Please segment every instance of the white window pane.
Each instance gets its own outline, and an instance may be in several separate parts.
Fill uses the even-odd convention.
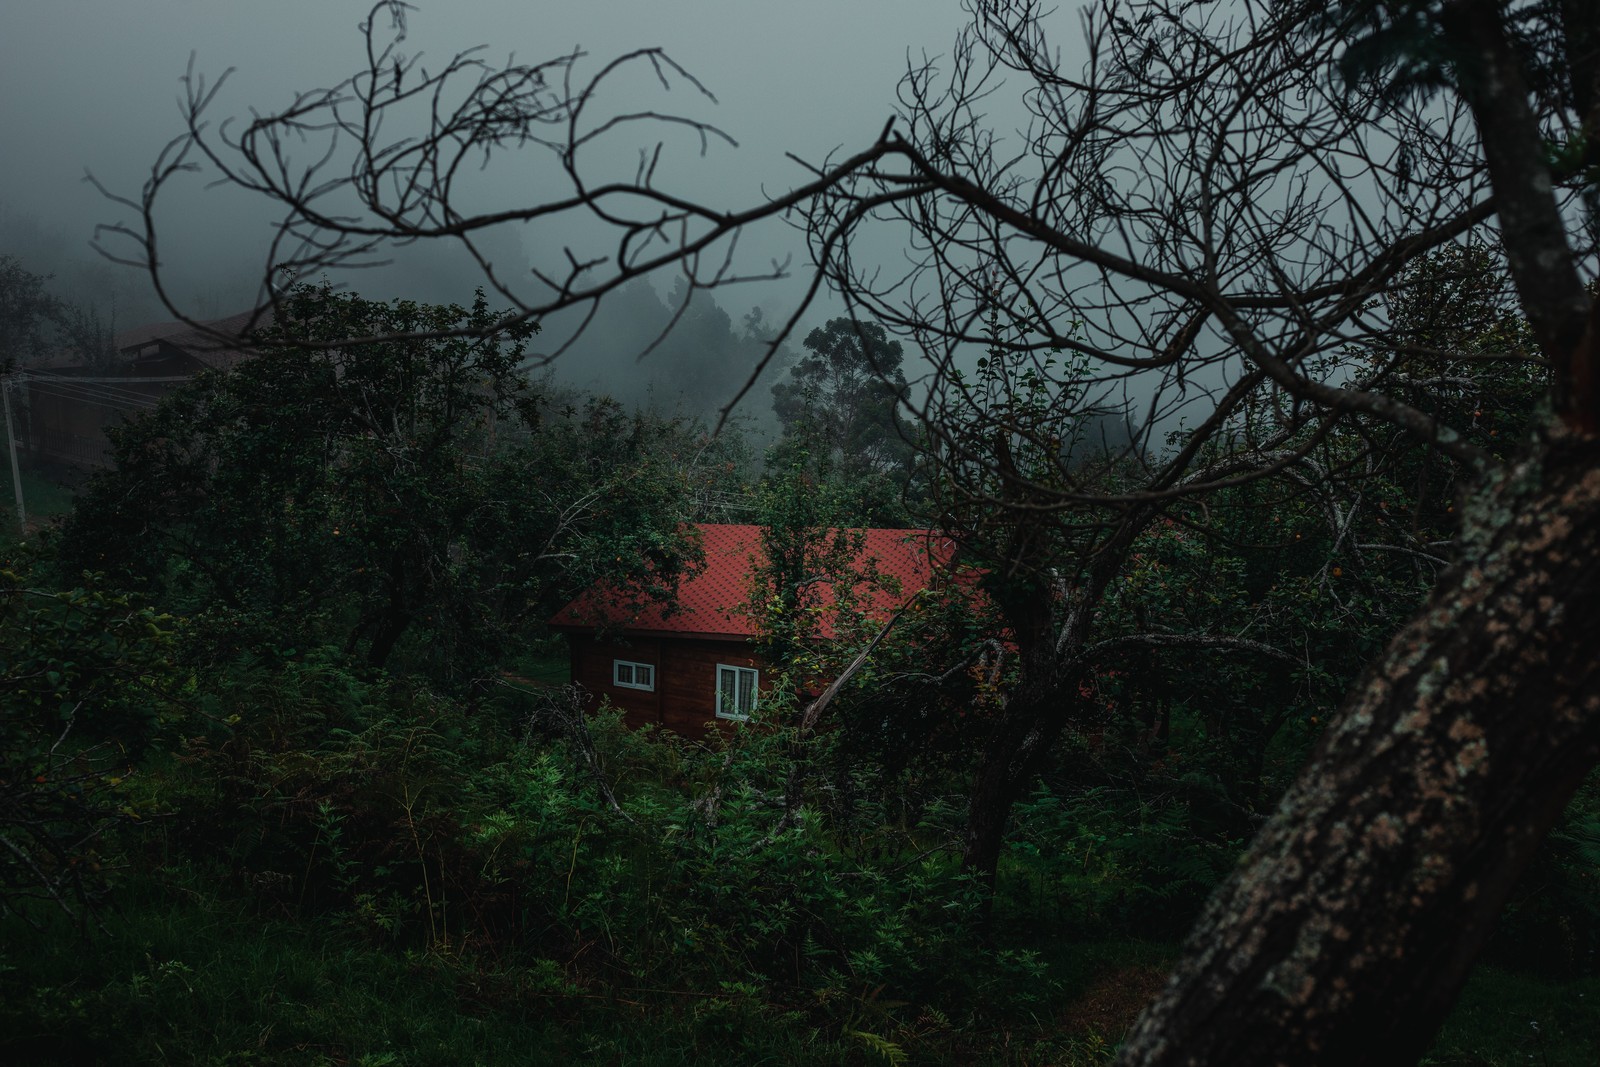
[[[754,693],[756,677],[756,671],[740,671],[738,675],[739,687],[738,707],[740,714],[748,715],[754,708]]]
[[[616,665],[616,680],[618,684],[630,685],[634,683],[633,664],[618,662]]]
[[[649,688],[653,687],[653,667],[648,665],[638,665],[636,673],[636,681],[639,686]]]

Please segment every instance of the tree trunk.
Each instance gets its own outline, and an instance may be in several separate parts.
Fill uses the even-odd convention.
[[[1054,687],[1047,686],[1034,693],[1013,698],[985,747],[970,799],[963,864],[980,878],[987,895],[991,895],[1011,810],[1037,772],[1068,720],[1072,709]]]
[[[402,610],[386,612],[376,625],[374,635],[367,654],[367,666],[376,669],[382,669],[387,663],[398,641],[409,627],[412,618],[409,613]]]
[[[989,734],[971,794],[963,863],[984,885],[986,906],[992,893],[1010,812],[1028,784],[1039,773],[1054,743],[1068,724],[1086,719],[1080,687],[1082,668],[1064,667],[1084,644],[1088,623],[1110,582],[1119,571],[1134,540],[1155,514],[1152,508],[1128,516],[1097,550],[1088,578],[1074,591],[1075,603],[1066,602],[1057,589],[1041,581],[1011,581],[986,590],[1001,611],[1017,649],[1021,681],[1008,700],[998,724]],[[997,570],[1019,569],[1037,542],[1037,530],[1022,526],[998,558],[1010,562]]]
[[[399,639],[410,626],[415,612],[408,606],[405,590],[406,571],[403,559],[397,551],[391,562],[386,578],[388,596],[372,625],[373,634],[367,655],[367,666],[380,670],[386,665]]]
[[[1600,444],[1559,427],[1480,495],[1469,516],[1462,562],[1445,577],[1422,613],[1399,634],[1353,689],[1308,764],[1235,873],[1216,893],[1191,936],[1182,964],[1130,1034],[1119,1063],[1226,1065],[1413,1062],[1423,1053],[1453,1002],[1519,875],[1600,753]]]
[[[1019,788],[1009,771],[1009,760],[991,755],[987,749],[970,797],[963,862],[964,866],[979,877],[986,899],[992,895],[997,872],[999,854],[1003,845],[1010,812],[1019,794]]]

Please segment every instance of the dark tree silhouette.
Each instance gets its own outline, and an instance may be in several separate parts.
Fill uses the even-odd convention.
[[[786,274],[781,262],[747,274],[735,267],[737,237],[752,224],[780,218],[830,184],[828,177],[809,181],[768,201],[734,212],[662,183],[657,169],[685,140],[703,156],[713,143],[734,144],[717,126],[690,114],[653,109],[617,110],[608,89],[639,71],[653,76],[664,92],[685,88],[701,102],[716,103],[704,86],[660,49],[642,48],[610,60],[588,75],[581,49],[540,62],[495,67],[471,49],[432,69],[404,51],[410,5],[401,0],[377,0],[361,27],[366,40],[366,59],[360,72],[335,86],[303,92],[282,110],[253,111],[249,122],[213,122],[230,71],[210,82],[191,65],[183,79],[186,130],[162,149],[142,189],[133,197],[95,186],[134,217],[96,227],[96,246],[109,260],[147,270],[161,303],[181,321],[204,328],[172,295],[157,239],[159,206],[180,196],[185,179],[200,173],[260,196],[282,212],[265,253],[259,304],[242,333],[268,324],[290,278],[342,277],[352,269],[380,265],[419,241],[447,242],[476,264],[489,297],[512,310],[490,330],[543,320],[561,311],[579,312],[562,337],[546,337],[544,360],[559,358],[585,330],[605,298],[634,280],[662,271],[677,275],[670,316],[649,348],[669,334],[684,316],[705,311],[702,291]],[[542,190],[537,200],[469,213],[464,206],[464,173],[503,161],[525,164],[523,186]],[[489,254],[491,234],[511,226],[531,246],[554,252],[558,266],[534,270],[532,280],[510,276]],[[724,419],[780,349],[804,309],[798,309],[767,341],[762,356],[733,387],[721,411]],[[633,173],[613,178],[600,162],[635,133],[660,139],[641,150]],[[470,331],[459,329],[416,335],[420,339]]]
[[[1415,1058],[1443,1017],[1517,876],[1600,750],[1600,313],[1591,294],[1600,157],[1600,9],[1583,0],[1514,5],[1487,0],[1213,5],[1102,0],[1087,15],[1082,69],[1068,68],[1050,33],[1057,22],[1034,0],[968,0],[973,21],[946,61],[915,66],[903,80],[898,111],[874,144],[817,165],[797,186],[748,209],[713,208],[656,187],[653,150],[630,180],[592,184],[576,162],[595,142],[647,125],[715,137],[706,123],[649,111],[595,118],[595,88],[623,64],[650,64],[665,78],[688,77],[656,51],[625,56],[579,88],[576,54],[539,66],[489,67],[466,55],[432,76],[409,65],[374,33],[365,73],[217,140],[203,120],[214,94],[191,75],[190,130],[163,155],[123,234],[158,277],[153,207],[175,174],[197,157],[285,207],[280,242],[268,266],[324,267],[380,254],[388,243],[441,237],[468,245],[487,227],[587,215],[605,231],[606,253],[569,252],[570,269],[518,304],[522,318],[598,301],[629,278],[669,265],[702,287],[735,278],[729,243],[748,224],[787,212],[801,215],[815,266],[809,294],[831,285],[857,315],[915,343],[935,364],[917,405],[953,527],[1012,586],[1000,605],[1017,633],[1021,674],[983,755],[967,851],[974,866],[991,869],[1011,801],[1082,708],[1070,698],[1081,671],[1116,647],[1226,644],[1218,634],[1101,632],[1096,610],[1134,540],[1172,500],[1250,479],[1310,473],[1315,448],[1340,426],[1397,430],[1477,476],[1453,566],[1423,609],[1353,687],[1301,776],[1200,922],[1173,979],[1122,1050],[1124,1063],[1300,1063]],[[1394,331],[1386,310],[1418,259],[1481,232],[1499,239],[1536,352],[1440,351]],[[1547,365],[1551,411],[1517,454],[1502,460],[1464,436],[1418,382],[1449,361],[1510,358]],[[451,196],[457,167],[515,147],[543,150],[558,184],[535,204],[467,216]],[[1123,453],[1084,465],[1062,441],[1088,412],[1118,410],[1135,429]],[[427,102],[464,75],[469,90],[411,141],[377,143],[378,119]],[[348,175],[289,165],[289,137],[344,137],[354,149]],[[1002,78],[1021,83],[1030,123],[1019,137],[998,137],[985,119]],[[873,262],[863,235],[889,230],[904,253],[893,265]],[[985,352],[987,378],[973,378],[973,352]],[[503,299],[517,295],[480,262]]]
[[[51,277],[28,270],[16,256],[0,255],[0,370],[9,371],[14,363],[27,363],[44,354],[48,346],[75,311],[70,306],[46,290]]]
[[[916,467],[915,430],[901,417],[910,393],[902,368],[903,349],[880,325],[838,317],[810,331],[801,343],[806,353],[790,367],[786,378],[772,387],[773,407],[786,436],[807,435],[819,450],[826,451],[830,469],[855,495],[875,500],[873,522],[887,521],[884,513],[899,510]]]

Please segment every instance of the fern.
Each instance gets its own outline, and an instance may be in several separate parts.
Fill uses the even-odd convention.
[[[860,1041],[883,1062],[893,1067],[900,1067],[908,1062],[908,1056],[905,1050],[895,1043],[881,1036],[868,1031],[852,1030],[849,1034]]]

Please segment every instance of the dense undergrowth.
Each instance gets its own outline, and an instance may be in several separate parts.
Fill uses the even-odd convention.
[[[851,598],[864,582],[848,530],[864,521],[823,440],[798,434],[770,453],[761,486],[748,484],[736,441],[603,401],[550,395],[513,374],[514,354],[447,344],[333,365],[313,351],[202,381],[116,436],[116,466],[94,476],[60,526],[0,545],[0,1063],[237,1064],[1103,1064],[1161,981],[1204,901],[1270,813],[1354,678],[1431,588],[1453,535],[1457,472],[1425,449],[1396,445],[1373,467],[1360,434],[1321,441],[1318,464],[1355,479],[1251,481],[1172,508],[1137,534],[1096,608],[1099,653],[1049,683],[1049,756],[1003,802],[995,878],[969,855],[980,777],[1013,696],[1030,686],[1016,616],[996,615],[994,566],[905,601],[892,636]],[[624,727],[616,713],[580,714],[542,619],[601,576],[660,599],[698,560],[686,525],[731,496],[758,506],[772,566],[753,575],[750,599],[773,684],[752,722],[692,738]],[[1429,1063],[1466,1065],[1600,1063],[1600,783],[1590,781],[1537,855]],[[812,689],[873,647],[813,732],[781,694]],[[405,313],[322,290],[298,291],[312,325]],[[1065,529],[1039,559],[1075,565],[1099,550]],[[832,641],[818,641],[817,574],[832,574]],[[493,435],[484,433],[480,372],[499,376]],[[326,414],[324,440],[302,433],[310,401]],[[1505,412],[1526,411],[1529,382],[1515,378]],[[376,396],[392,411],[380,435],[367,410]]]
[[[1125,1027],[1159,982],[1182,930],[1232,852],[1194,832],[1183,802],[1147,800],[1107,784],[1060,795],[1044,785],[1022,809],[990,914],[958,861],[961,797],[928,787],[885,790],[882,774],[840,758],[839,736],[814,740],[815,805],[797,825],[779,830],[788,740],[780,729],[747,729],[697,740],[628,729],[611,713],[589,721],[594,763],[547,711],[552,696],[509,688],[475,707],[384,675],[360,676],[328,656],[310,654],[179,687],[186,710],[155,724],[143,764],[111,785],[122,808],[97,846],[104,868],[84,889],[94,916],[80,929],[49,901],[28,902],[7,917],[0,968],[0,1057],[10,1062],[433,1064],[476,1063],[1103,1063]],[[1439,1042],[1435,1063],[1593,1063],[1596,913],[1592,874],[1600,796],[1584,793],[1508,917],[1497,959],[1518,971],[1484,970]]]

